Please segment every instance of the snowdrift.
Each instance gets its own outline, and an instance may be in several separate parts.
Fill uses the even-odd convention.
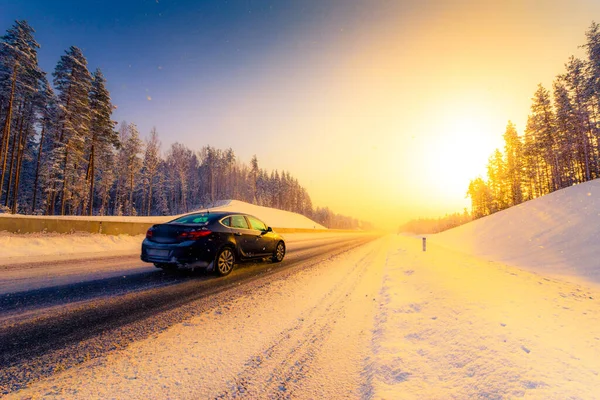
[[[209,208],[209,210],[220,211],[233,211],[253,215],[262,220],[269,226],[273,227],[282,228],[313,229],[328,229],[323,226],[300,214],[267,207],[260,206],[236,200],[227,200],[218,202],[214,207]]]
[[[548,275],[560,276],[586,280],[600,283],[600,180],[595,180],[558,191],[439,234],[429,236],[431,242],[496,261]]]

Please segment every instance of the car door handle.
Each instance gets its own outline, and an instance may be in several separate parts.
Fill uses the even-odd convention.
[[[242,233],[238,232],[235,232],[234,235],[237,236],[242,236]]]

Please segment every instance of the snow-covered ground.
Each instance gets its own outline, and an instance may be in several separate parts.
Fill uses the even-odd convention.
[[[0,232],[0,265],[13,264],[19,264],[30,262],[101,257],[106,255],[115,256],[127,254],[139,253],[144,235],[108,235],[81,233],[67,234],[44,233],[26,234],[16,234],[5,232]]]
[[[570,398],[589,399],[600,398],[600,290],[547,278],[522,270],[432,245],[424,252],[420,251],[420,240],[412,238],[400,238],[393,244],[387,259],[381,304],[374,336],[374,350],[378,363],[376,386],[377,398],[414,398],[418,392],[420,398],[510,398],[563,399]]]
[[[406,236],[388,236],[335,258],[323,261],[317,268],[302,269],[286,279],[251,282],[246,294],[234,299],[225,293],[211,299],[213,305],[203,313],[122,350],[59,373],[9,397],[154,399],[159,398],[285,398],[468,399],[473,398],[600,399],[600,290],[542,276],[433,245],[422,253],[420,239]]]
[[[600,304],[598,231],[600,182],[594,181],[558,192],[439,235],[430,235],[426,252],[422,251],[420,237],[390,235],[337,257],[325,259],[315,267],[296,270],[284,279],[248,281],[248,290],[234,299],[225,292],[211,297],[207,310],[158,334],[34,384],[8,398],[189,398],[249,398],[504,399],[521,398],[544,399],[600,399]]]
[[[600,180],[595,180],[558,191],[439,234],[430,236],[429,240],[444,246],[483,258],[502,262],[546,275],[561,277],[572,280],[600,283]]]

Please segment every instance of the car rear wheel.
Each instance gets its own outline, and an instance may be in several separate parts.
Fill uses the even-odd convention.
[[[275,252],[273,253],[272,260],[274,262],[280,262],[284,259],[286,249],[285,248],[285,244],[281,241],[277,244]]]
[[[225,276],[229,274],[233,269],[235,262],[235,257],[233,252],[231,248],[227,247],[220,251],[217,255],[216,260],[216,267],[215,269],[217,274],[221,276]]]

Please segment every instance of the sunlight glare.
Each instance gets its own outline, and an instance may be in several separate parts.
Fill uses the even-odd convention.
[[[501,145],[497,139],[501,134],[497,122],[477,107],[471,106],[454,110],[441,122],[435,135],[434,143],[430,146],[426,156],[428,166],[426,179],[433,183],[436,187],[436,191],[440,196],[450,199],[464,198],[470,180],[480,176],[485,177],[488,156],[493,150]],[[488,132],[496,132],[495,138]]]

